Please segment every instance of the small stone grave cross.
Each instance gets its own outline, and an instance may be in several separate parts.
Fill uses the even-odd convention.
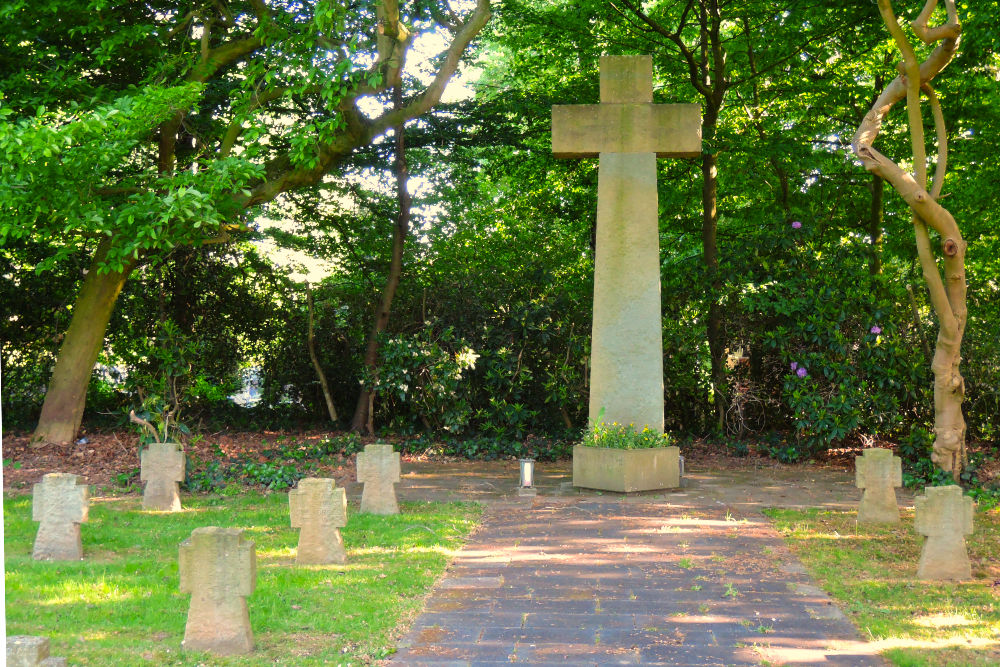
[[[208,651],[221,655],[250,653],[254,645],[246,598],[254,591],[256,580],[255,543],[244,537],[242,530],[233,528],[202,527],[194,530],[189,538],[180,545],[179,558],[180,591],[192,595],[182,646],[185,650]]]
[[[400,454],[394,451],[391,444],[371,444],[365,446],[365,450],[357,455],[357,480],[364,484],[360,509],[361,512],[386,515],[399,514],[395,485],[401,479]]]
[[[324,478],[306,478],[299,481],[297,488],[289,492],[291,526],[300,529],[296,558],[296,562],[302,564],[321,564],[344,563],[347,558],[339,528],[344,527],[347,522],[347,502],[345,490],[341,488],[335,488],[335,480]]]
[[[600,105],[558,105],[552,107],[552,151],[556,158],[599,158],[599,167],[589,417],[591,422],[604,421],[663,431],[662,309],[660,287],[660,269],[656,157],[693,158],[701,156],[701,116],[698,104],[652,104],[652,60],[650,56],[602,56],[600,60]]]
[[[869,448],[864,450],[863,455],[855,458],[856,470],[856,486],[863,490],[858,512],[858,523],[899,523],[900,519],[895,491],[895,487],[902,486],[902,471],[900,458],[893,455],[891,449]]]
[[[962,487],[955,485],[938,487],[926,487],[924,496],[915,498],[915,519],[914,526],[917,532],[927,537],[922,550],[917,576],[920,580],[966,580],[971,578],[971,564],[968,557],[965,536],[973,533],[974,502],[970,497],[963,495]]]
[[[79,560],[83,558],[80,529],[80,524],[87,521],[89,509],[89,498],[88,489],[85,484],[79,484],[77,475],[68,473],[51,473],[45,475],[40,483],[34,485],[33,492],[32,519],[40,522],[33,549],[33,559],[38,560]]]
[[[185,469],[185,454],[173,443],[150,443],[141,454],[141,480],[146,482],[142,505],[145,510],[168,511],[181,511],[181,504],[179,494],[178,483],[184,479]]]
[[[6,637],[6,667],[65,667],[68,663],[65,657],[50,657],[50,648],[49,639],[44,637],[20,635]]]

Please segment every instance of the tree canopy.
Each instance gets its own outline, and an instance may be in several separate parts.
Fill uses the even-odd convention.
[[[311,293],[315,351],[339,415],[349,414],[363,381],[372,389],[375,429],[466,438],[576,437],[586,424],[597,161],[556,161],[550,154],[550,107],[597,101],[601,54],[652,54],[655,101],[701,103],[705,151],[700,164],[670,161],[659,164],[666,424],[674,432],[713,437],[735,449],[749,436],[782,460],[806,459],[832,446],[867,439],[900,442],[918,475],[930,478],[934,415],[931,364],[940,318],[923,280],[908,205],[854,158],[851,138],[897,72],[898,52],[875,3],[834,7],[824,2],[521,0],[175,3],[93,2],[8,3],[0,12],[8,28],[0,38],[0,235],[5,301],[13,305],[3,335],[4,408],[28,428],[40,413],[47,373],[81,308],[74,296],[94,274],[110,276],[113,305],[82,369],[92,417],[135,402],[133,386],[90,373],[98,354],[104,367],[131,367],[162,321],[172,321],[201,350],[191,374],[219,391],[192,394],[193,412],[256,423],[327,423],[329,414],[307,347]],[[967,433],[973,443],[996,443],[1000,405],[1000,242],[992,184],[1000,179],[990,151],[1000,140],[1000,58],[993,1],[956,6],[964,33],[948,69],[934,81],[949,142],[944,204],[960,225],[967,253],[968,317],[962,349]],[[389,321],[379,334],[378,374],[365,362],[366,344],[390,268],[399,211],[394,166],[399,146],[381,137],[401,127],[414,207],[399,258],[401,274]],[[308,287],[260,250],[260,237],[323,261],[329,273]],[[908,118],[901,111],[882,120],[878,151],[891,156],[911,155]],[[231,407],[224,396],[249,373],[260,381],[262,400],[253,409]],[[464,61],[472,93],[464,100],[441,102],[444,85]],[[924,2],[895,2],[902,23],[918,18]],[[923,115],[932,170],[937,152],[933,116]],[[929,16],[930,26],[948,22],[944,5]],[[934,47],[916,44],[921,59]]]

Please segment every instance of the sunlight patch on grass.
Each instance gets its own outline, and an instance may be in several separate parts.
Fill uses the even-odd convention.
[[[970,625],[978,622],[961,614],[938,613],[930,615],[916,617],[913,621],[917,625],[938,629],[939,628]]]
[[[134,498],[102,499],[91,506],[90,521],[82,526],[84,562],[39,562],[30,558],[37,523],[31,521],[30,497],[4,497],[7,632],[49,636],[53,654],[68,657],[71,664],[111,666],[159,662],[185,666],[286,664],[291,654],[299,665],[370,664],[392,653],[398,636],[419,612],[424,596],[481,517],[481,507],[467,503],[401,503],[402,515],[387,517],[353,514],[342,531],[349,559],[345,565],[297,566],[294,560],[299,531],[289,526],[287,494],[248,494],[231,497],[205,496],[184,498],[189,510],[173,514],[142,512]],[[255,543],[258,561],[257,588],[247,601],[257,648],[251,656],[223,658],[179,651],[190,597],[178,591],[177,547],[195,528],[208,525],[247,529]]]

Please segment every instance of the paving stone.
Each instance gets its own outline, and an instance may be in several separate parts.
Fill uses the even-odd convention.
[[[821,619],[846,620],[846,617],[842,611],[835,605],[831,604],[812,607],[807,607],[806,611],[811,617]]]
[[[863,645],[849,623],[803,573],[785,574],[772,558],[760,557],[764,543],[777,554],[779,538],[763,520],[744,523],[726,520],[727,508],[706,505],[695,512],[646,501],[625,506],[620,501],[552,502],[544,496],[518,516],[491,515],[476,541],[459,554],[448,576],[430,597],[427,608],[403,642],[413,641],[391,661],[400,664],[419,664],[417,660],[468,660],[470,664],[508,663],[583,665],[613,664],[686,665],[694,666],[760,664],[760,647],[773,643],[777,652],[806,651],[811,658],[802,664],[823,664],[826,657],[840,654],[826,647],[842,641]],[[510,565],[475,560],[491,550],[492,520],[511,530],[504,547],[511,555]],[[466,594],[466,606],[476,609],[492,600],[492,610],[466,612],[434,612],[460,600]],[[687,514],[691,529],[683,532],[659,531],[660,526],[682,522],[680,514]],[[442,632],[418,632],[433,620],[456,638],[450,642]],[[563,526],[588,526],[569,540]],[[679,568],[679,558],[688,558],[701,567]],[[441,636],[438,653],[432,650],[434,636]],[[798,563],[784,552],[784,563]]]
[[[480,627],[492,626],[518,628],[522,626],[526,614],[489,611],[475,612],[436,612],[426,611],[419,616],[414,623],[414,628],[437,626],[450,628],[459,626]]]
[[[475,577],[450,577],[440,583],[439,588],[443,589],[454,588],[497,588],[501,586],[503,582],[503,577],[497,576],[487,577],[489,576],[477,576]]]

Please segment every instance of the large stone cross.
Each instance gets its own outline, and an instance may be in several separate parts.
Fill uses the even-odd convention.
[[[147,483],[144,492],[142,505],[144,509],[162,511],[179,511],[181,507],[178,487],[178,483],[184,480],[185,468],[185,455],[174,443],[150,443],[141,454],[141,480]]]
[[[192,594],[182,647],[186,650],[209,651],[222,655],[247,653],[254,648],[246,598],[254,591],[256,580],[255,542],[245,539],[241,529],[209,526],[195,529],[189,538],[182,543],[179,550],[180,592]]]
[[[956,485],[938,487],[926,487],[924,496],[915,498],[915,531],[927,537],[923,546],[917,576],[923,580],[971,580],[971,564],[968,557],[965,536],[973,532],[974,503],[970,497],[964,496],[962,488]]]
[[[652,60],[650,56],[602,56],[600,62],[600,104],[552,107],[552,151],[557,158],[599,158],[599,169],[589,419],[663,431],[663,400],[662,339],[656,157],[692,158],[701,156],[700,106],[693,104],[652,104]]]
[[[339,529],[347,524],[347,502],[345,490],[341,488],[335,488],[335,480],[326,478],[306,478],[299,481],[297,488],[289,492],[290,517],[292,527],[300,529],[296,558],[296,562],[302,564],[328,564],[345,562],[346,555]]]
[[[80,560],[83,556],[80,529],[80,524],[87,521],[89,512],[89,495],[87,485],[78,483],[78,475],[67,473],[51,473],[45,475],[40,483],[34,485],[33,490],[32,519],[40,523],[33,550],[33,559],[38,560]]]
[[[371,444],[365,446],[364,451],[358,454],[356,459],[357,481],[364,484],[360,509],[361,512],[387,515],[399,513],[395,487],[401,476],[400,455],[388,444]]]
[[[893,455],[892,450],[880,448],[868,448],[863,451],[863,456],[855,457],[856,471],[856,486],[864,490],[858,512],[858,522],[863,523],[899,523],[900,519],[895,491],[895,487],[902,486],[902,471],[900,458]]]

